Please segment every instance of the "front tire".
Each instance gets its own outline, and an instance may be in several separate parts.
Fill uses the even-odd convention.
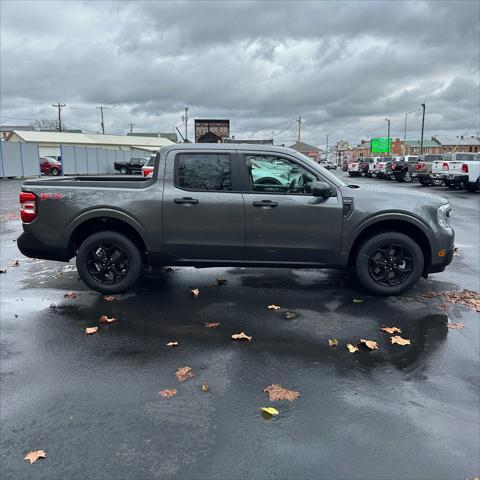
[[[138,248],[126,235],[113,231],[102,231],[91,235],[82,242],[78,250],[76,259],[77,269],[80,277],[87,286],[101,293],[111,294],[124,292],[134,285],[142,274],[143,264],[141,254]]]
[[[359,248],[355,260],[355,268],[357,277],[363,286],[371,292],[378,295],[398,295],[413,287],[419,279],[423,272],[425,260],[420,246],[410,237],[402,233],[393,231],[378,234],[366,239]]]
[[[122,175],[124,175],[128,174],[128,169],[125,167],[121,167],[123,168],[119,168],[121,169],[119,170]]]
[[[54,167],[52,167],[50,171],[50,174],[53,176],[58,176],[60,174],[60,170],[58,168]]]

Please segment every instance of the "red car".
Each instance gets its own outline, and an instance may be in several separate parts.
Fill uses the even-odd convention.
[[[45,156],[40,158],[40,168],[41,174],[49,174],[53,176],[57,176],[61,174],[62,170],[62,163],[53,157],[49,157]]]

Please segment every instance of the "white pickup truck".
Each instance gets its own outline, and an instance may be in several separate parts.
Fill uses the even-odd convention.
[[[467,190],[474,193],[480,186],[480,154],[468,153],[462,153],[460,158],[458,158],[454,161],[450,161],[449,166],[449,173],[445,178],[450,182],[452,182],[456,185],[462,185]]]
[[[433,179],[442,179],[448,188],[455,189],[462,186],[462,182],[458,175],[454,175],[450,170],[450,166],[454,164],[456,165],[460,164],[461,165],[465,162],[469,162],[475,159],[477,153],[461,152],[456,152],[452,153],[446,153],[442,155],[443,159],[432,162],[432,175]],[[458,166],[456,170],[458,173]]]

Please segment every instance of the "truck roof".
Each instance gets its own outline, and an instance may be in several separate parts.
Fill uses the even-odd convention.
[[[163,153],[173,150],[209,150],[230,151],[234,150],[247,151],[262,151],[282,153],[290,153],[294,152],[298,154],[296,150],[286,147],[272,145],[252,144],[242,144],[220,143],[184,143],[182,144],[176,144],[163,147],[159,150]]]

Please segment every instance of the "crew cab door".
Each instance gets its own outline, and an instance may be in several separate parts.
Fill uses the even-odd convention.
[[[164,252],[178,260],[240,260],[244,258],[245,244],[245,212],[242,194],[233,191],[237,180],[237,167],[235,163],[236,154],[234,150],[211,150],[175,150],[168,153],[166,161],[163,206]]]
[[[343,215],[342,210],[342,198],[334,187],[335,196],[324,198],[312,196],[310,185],[316,181],[325,181],[315,170],[291,156],[255,152],[242,154],[239,153],[239,166],[246,177],[247,188],[244,197],[246,212],[246,256],[249,261],[280,263],[305,264],[312,263],[328,265],[337,264],[341,245]]]

